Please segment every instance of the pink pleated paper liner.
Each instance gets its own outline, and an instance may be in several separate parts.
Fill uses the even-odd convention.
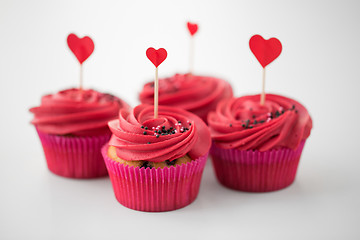
[[[60,136],[47,134],[37,130],[39,137],[41,141],[49,170],[57,175],[70,178],[93,178],[105,176],[108,174],[101,154],[101,149],[109,140],[111,135],[110,133],[105,135],[89,137]]]
[[[197,159],[189,163],[176,166],[155,169],[134,167],[125,166],[109,158],[107,155],[108,145],[103,147],[102,152],[114,190],[115,196],[119,203],[128,208],[141,211],[152,212],[159,212],[175,210],[187,206],[195,200],[198,194],[202,175],[207,159],[208,154]]]
[[[305,141],[302,141],[296,150],[285,148],[277,150],[271,150],[263,152],[248,150],[250,151],[242,151],[234,149],[222,149],[218,147],[213,143],[210,151],[214,169],[219,182],[225,186],[236,190],[252,192],[265,192],[278,190],[287,187],[294,181],[296,174],[298,165]]]

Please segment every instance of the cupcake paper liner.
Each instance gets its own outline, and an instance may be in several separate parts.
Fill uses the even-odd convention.
[[[305,141],[302,141],[297,149],[293,150],[286,148],[262,152],[250,150],[243,151],[234,149],[223,149],[218,147],[213,143],[210,151],[214,169],[219,182],[225,186],[236,190],[252,192],[265,192],[278,190],[287,187],[294,181],[296,174],[298,165]]]
[[[93,178],[105,176],[108,174],[101,154],[101,149],[109,140],[111,136],[110,133],[105,135],[88,137],[61,136],[48,134],[37,130],[39,137],[41,141],[49,170],[55,174],[63,177],[74,178]]]
[[[207,159],[207,154],[189,163],[170,167],[160,168],[142,168],[124,165],[109,158],[107,154],[108,145],[104,145],[102,152],[114,190],[115,196],[119,203],[128,208],[140,211],[153,212],[159,212],[175,210],[187,206],[195,200],[198,194],[202,175]]]

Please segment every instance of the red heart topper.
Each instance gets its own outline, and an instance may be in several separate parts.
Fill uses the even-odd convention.
[[[275,38],[271,38],[267,40],[265,40],[262,36],[258,35],[253,35],[255,36],[252,36],[249,42],[250,48],[252,52],[262,66],[264,68],[273,61],[279,56],[282,50],[282,46],[281,42],[277,39]]]
[[[160,48],[157,50],[151,47],[147,49],[146,54],[146,55],[151,62],[157,67],[167,58],[167,52],[164,48]]]
[[[78,38],[75,34],[72,33],[68,35],[67,40],[68,45],[70,49],[74,54],[80,63],[81,64],[93,53],[94,49],[94,43],[90,37],[86,36],[82,38]]]
[[[189,31],[191,35],[191,36],[195,35],[195,34],[198,30],[198,25],[194,23],[188,22],[187,21],[187,26]]]

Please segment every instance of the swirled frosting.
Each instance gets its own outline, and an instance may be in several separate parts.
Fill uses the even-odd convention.
[[[260,105],[260,95],[256,95],[233,98],[220,102],[215,111],[208,114],[208,123],[210,128],[212,139],[217,146],[227,149],[252,150],[266,151],[271,149],[284,147],[292,149],[296,149],[299,145],[301,141],[309,137],[312,126],[312,120],[307,111],[301,104],[294,100],[282,96],[270,94],[266,94],[266,99],[264,107]]]
[[[173,106],[181,108],[196,114],[206,122],[208,111],[215,110],[216,106],[220,100],[230,98],[233,96],[232,89],[229,83],[223,80],[211,77],[198,76],[189,74],[177,74],[169,78],[159,79],[159,105]],[[153,82],[145,84],[141,93],[140,94],[140,102],[148,104],[153,104],[154,98],[154,86]]]
[[[187,154],[193,159],[195,159],[206,154],[209,150],[211,143],[210,133],[205,123],[200,118],[193,114],[184,110],[172,107],[162,106],[159,107],[158,118],[154,119],[154,107],[151,105],[143,104],[136,107],[130,112],[124,109],[120,111],[118,120],[109,121],[109,127],[113,134],[109,143],[109,145],[117,147],[117,155],[122,159],[130,161],[133,160],[141,160],[153,162],[161,162],[167,160],[173,160],[181,157]]]
[[[31,123],[35,125],[40,131],[50,134],[62,135],[89,136],[94,136],[110,132],[107,125],[108,121],[115,119],[118,115],[120,109],[129,107],[125,102],[109,94],[105,94],[92,90],[81,90],[73,88],[61,91],[57,93],[43,96],[39,107],[30,108],[30,112],[34,113],[34,118]]]

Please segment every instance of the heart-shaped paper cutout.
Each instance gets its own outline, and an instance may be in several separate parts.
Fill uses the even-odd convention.
[[[187,21],[187,26],[189,31],[192,37],[198,30],[198,25],[194,23],[188,22]]]
[[[76,34],[71,33],[67,38],[67,42],[70,49],[74,54],[80,63],[81,64],[93,53],[94,49],[94,43],[90,37],[86,36],[82,38],[78,38]]]
[[[249,42],[250,49],[257,59],[262,66],[264,68],[273,61],[279,56],[282,50],[282,45],[280,41],[276,38],[271,38],[267,40],[265,40],[262,36],[258,35],[253,35],[255,36],[252,36]]]
[[[164,48],[160,48],[157,50],[151,47],[147,49],[146,54],[146,55],[151,62],[157,67],[167,58],[167,52]]]

